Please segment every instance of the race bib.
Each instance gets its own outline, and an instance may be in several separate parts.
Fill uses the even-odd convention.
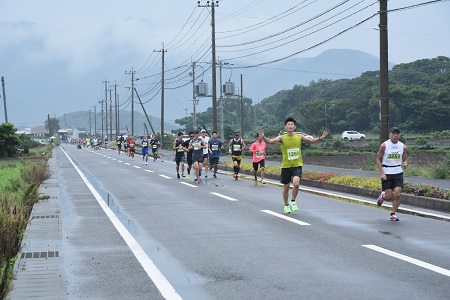
[[[211,145],[211,149],[214,151],[220,150],[219,149],[218,145]]]
[[[233,146],[233,150],[236,151],[240,151],[241,149],[241,145],[237,144],[234,144]]]
[[[287,149],[287,152],[288,160],[295,160],[299,158],[300,156],[300,148],[290,148],[292,149]]]
[[[387,158],[387,160],[392,161],[396,161],[400,160],[401,155],[398,153],[388,153]]]
[[[259,158],[263,157],[263,152],[259,151],[256,152],[256,157]]]
[[[147,147],[148,143],[146,142],[144,142],[142,143],[143,147]]]
[[[152,148],[157,148],[157,145],[153,145]]]
[[[176,150],[179,152],[184,152],[184,149],[180,147]]]

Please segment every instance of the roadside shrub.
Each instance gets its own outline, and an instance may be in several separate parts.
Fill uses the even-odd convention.
[[[420,184],[420,185],[407,182],[405,182],[403,190],[403,192],[410,194],[413,194],[417,196],[422,196],[441,199],[448,200],[450,199],[450,190],[447,190],[431,184]]]
[[[427,139],[423,138],[417,138],[416,143],[416,145],[426,145],[427,143]]]
[[[437,165],[433,172],[433,178],[442,179],[450,179],[450,154],[447,154],[443,161]]]

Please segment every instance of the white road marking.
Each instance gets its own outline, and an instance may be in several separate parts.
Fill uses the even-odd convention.
[[[130,163],[129,163],[125,163],[123,164],[130,165]]]
[[[289,217],[286,216],[269,210],[260,210],[263,212],[286,220],[297,224],[306,226],[307,225],[311,225],[311,224]]]
[[[138,166],[134,166],[134,168],[137,168],[139,169],[142,168]]]
[[[237,201],[239,200],[223,195],[215,192],[211,192],[211,194],[212,194],[219,197],[232,201]]]
[[[117,161],[121,163],[124,161],[118,160]]]
[[[103,210],[136,257],[145,271],[161,293],[165,299],[182,299],[181,297],[148,256],[139,244],[109,207],[97,191],[71,159],[63,148],[62,150],[65,154],[73,166],[89,189]]]
[[[199,186],[195,185],[191,184],[192,183],[184,182],[179,182],[182,184],[192,187],[196,188]]]
[[[111,159],[115,161],[118,159],[112,158]]]
[[[146,172],[153,173],[155,171],[149,170],[145,170]]]
[[[171,177],[164,175],[160,174],[159,176],[160,176],[167,179],[173,179]]]
[[[450,270],[445,269],[425,262],[415,259],[411,257],[400,254],[374,245],[362,245],[362,246],[373,250],[382,253],[399,259],[416,265],[430,270],[441,274],[450,277]]]
[[[106,156],[106,158],[110,159],[112,157]]]

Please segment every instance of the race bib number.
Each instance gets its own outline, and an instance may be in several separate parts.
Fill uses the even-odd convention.
[[[300,156],[300,149],[298,148],[293,148],[291,149],[287,149],[287,152],[288,160],[295,160],[299,158]]]
[[[152,148],[155,148],[153,149],[157,148],[157,145],[153,145]]]
[[[219,149],[218,145],[211,145],[211,149],[214,151],[220,150]]]
[[[259,151],[256,152],[256,157],[259,158],[263,157],[263,152]]]
[[[394,161],[400,160],[401,155],[398,153],[388,153],[387,158],[387,160]]]
[[[143,147],[147,147],[148,143],[147,145],[147,142],[144,142],[142,143]]]
[[[176,150],[179,152],[184,152],[184,149],[180,147]]]
[[[240,151],[241,150],[241,146],[237,144],[234,144],[233,147],[233,151]]]

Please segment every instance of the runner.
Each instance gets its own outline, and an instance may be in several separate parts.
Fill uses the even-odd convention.
[[[265,184],[264,178],[265,174],[265,154],[266,144],[263,140],[263,136],[258,133],[257,136],[257,140],[250,146],[249,150],[253,153],[253,157],[252,162],[253,160],[254,178],[254,183],[256,186],[258,181],[257,179],[257,175],[258,167],[262,168],[261,169],[261,184]]]
[[[122,148],[122,145],[124,141],[123,135],[121,135],[116,138],[118,152],[120,156],[120,152]]]
[[[158,145],[161,143],[155,138],[157,137],[153,134],[151,137],[150,145],[151,145],[154,161],[156,161],[158,156]]]
[[[131,135],[128,139],[128,147],[129,155],[131,159],[134,159],[135,149],[135,143],[136,143],[133,137]]]
[[[194,179],[199,185],[200,181],[201,183],[199,174],[201,169],[203,168],[203,149],[207,147],[203,142],[201,138],[199,138],[199,134],[198,130],[194,130],[194,136],[193,140],[190,141],[189,149],[193,149],[192,160],[193,158],[194,174]]]
[[[208,148],[210,156],[210,160],[209,162],[211,167],[215,168],[214,169],[213,177],[217,179],[217,175],[218,164],[220,156],[220,151],[224,149],[224,148],[221,141],[217,138],[217,132],[214,131],[212,134],[212,139],[209,141]]]
[[[105,137],[105,149],[108,149],[108,137]]]
[[[408,150],[406,145],[399,141],[400,137],[400,131],[397,127],[393,127],[390,132],[390,139],[381,144],[377,155],[376,162],[377,166],[380,171],[380,176],[382,183],[382,192],[377,200],[377,205],[381,206],[385,200],[391,200],[394,196],[390,218],[391,221],[400,221],[396,213],[400,204],[400,198],[403,187],[403,168],[407,167]]]
[[[187,152],[187,165],[188,163],[187,172],[187,179],[190,179],[190,172],[192,167],[193,161],[192,157],[193,151],[193,149],[189,149],[189,146],[191,142],[194,138],[194,132],[190,131],[192,132],[189,132],[189,140],[186,140],[183,145],[185,148]]]
[[[208,147],[207,147],[203,149],[203,155],[204,161],[203,159],[203,164],[205,168],[205,178],[209,177],[208,176],[208,169],[209,155],[209,151]],[[204,144],[208,146],[210,138],[206,135],[206,131],[207,130],[203,129],[201,131],[201,139],[202,139]],[[201,176],[201,170],[200,168],[200,172],[199,176]]]
[[[183,132],[179,132],[177,137],[174,141],[173,146],[173,150],[177,151],[176,152],[175,157],[176,166],[177,178],[180,179],[179,168],[181,162],[181,169],[182,173],[181,177],[185,177],[184,173],[185,151],[186,150],[183,145],[184,144],[183,139]]]
[[[234,137],[234,138],[230,140],[229,145],[229,153],[231,154],[234,166],[233,168],[234,172],[234,176],[233,176],[235,180],[238,180],[238,174],[240,169],[240,165],[242,158],[242,151],[245,149],[246,145],[243,139],[240,138],[240,136],[239,132],[235,132]]]
[[[144,161],[145,159],[145,165],[149,164],[148,163],[148,154],[149,150],[148,145],[149,147],[149,141],[147,137],[147,134],[144,134],[143,139],[142,139],[140,144],[142,148],[142,157]]]
[[[298,207],[296,204],[296,199],[299,189],[302,172],[303,161],[301,147],[301,141],[306,142],[311,144],[319,142],[325,138],[328,134],[328,132],[324,131],[320,138],[312,138],[312,139],[294,132],[296,125],[296,120],[289,116],[284,123],[285,129],[287,133],[277,136],[276,138],[270,139],[264,136],[264,130],[259,132],[265,142],[271,144],[280,143],[280,147],[282,152],[282,161],[281,182],[284,186],[282,194],[284,203],[284,213],[291,213],[290,204],[293,211],[298,211]],[[292,196],[289,204],[288,199],[291,179],[293,184]]]

